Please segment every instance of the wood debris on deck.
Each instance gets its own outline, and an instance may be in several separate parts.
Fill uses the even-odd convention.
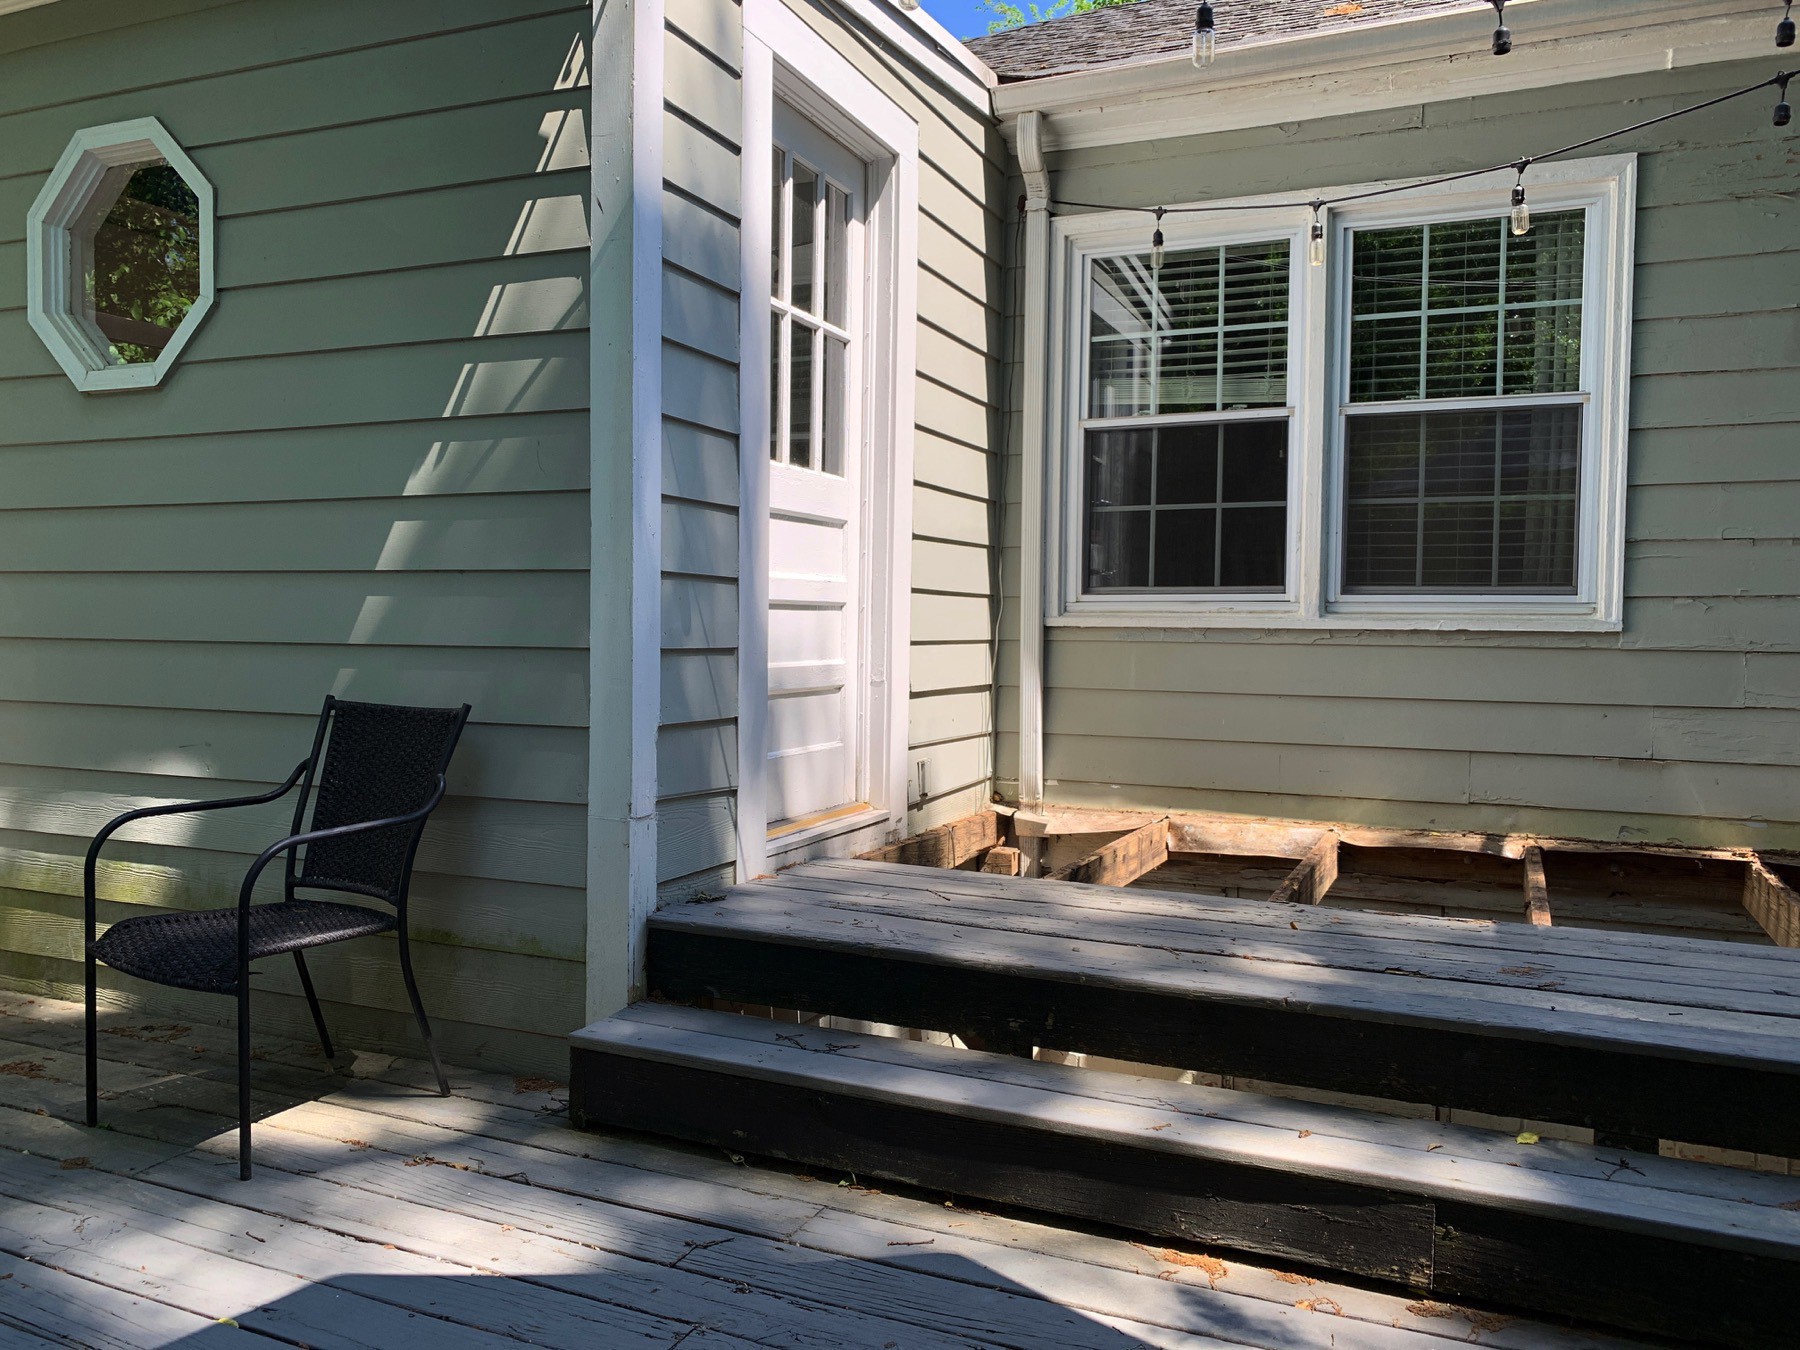
[[[235,1180],[228,1030],[161,1026],[142,1032],[126,1015],[105,1015],[102,1130],[81,1127],[81,1016],[77,1005],[0,993],[0,1346],[273,1345],[356,1347],[546,1345],[729,1347],[1145,1346],[1372,1347],[1599,1347],[1620,1341],[1193,1252],[1145,1246],[857,1185],[855,1179],[752,1166],[718,1153],[570,1129],[555,1085],[458,1071],[450,1099],[429,1092],[429,1070],[418,1063],[362,1054],[351,1070],[330,1071],[312,1047],[260,1036],[256,1043],[256,1179]]]

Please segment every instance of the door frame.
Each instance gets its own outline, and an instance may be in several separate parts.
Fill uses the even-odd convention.
[[[741,880],[762,875],[794,855],[884,835],[906,823],[913,447],[916,369],[918,124],[782,0],[744,0],[744,21],[740,334],[740,552],[738,660],[738,869]],[[767,447],[772,224],[768,185],[776,99],[793,107],[869,163],[867,192],[864,398],[861,418],[864,464],[860,569],[861,607],[868,620],[858,637],[868,694],[858,753],[865,764],[870,808],[770,841],[767,836],[768,578],[769,473]]]

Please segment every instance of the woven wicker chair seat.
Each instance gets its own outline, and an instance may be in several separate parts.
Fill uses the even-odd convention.
[[[165,985],[203,992],[231,993],[236,991],[237,908],[174,912],[125,919],[111,926],[93,945],[93,954],[108,966],[134,976]],[[397,917],[357,905],[325,901],[295,900],[253,906],[249,911],[249,945],[251,960],[396,929]]]

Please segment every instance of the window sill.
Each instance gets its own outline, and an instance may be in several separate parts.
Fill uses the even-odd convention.
[[[1353,633],[1382,631],[1522,633],[1615,633],[1623,630],[1621,618],[1596,614],[1591,607],[1550,610],[1496,609],[1485,612],[1478,609],[1449,610],[1425,607],[1401,609],[1386,607],[1338,609],[1322,614],[1303,614],[1293,606],[1256,609],[1243,606],[1182,606],[1118,608],[1085,605],[1045,619],[1048,628],[1145,629],[1255,629]]]

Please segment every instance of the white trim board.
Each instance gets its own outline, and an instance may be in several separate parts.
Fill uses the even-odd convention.
[[[1688,0],[1664,16],[1662,0],[1633,4],[1623,0],[1511,0],[1506,13],[1517,43],[1511,55],[1496,59],[1487,50],[1493,11],[1437,14],[1231,47],[1203,73],[1184,54],[1001,85],[994,90],[994,105],[1008,139],[1016,138],[1015,119],[1028,110],[1046,113],[1057,150],[1126,144],[1331,117],[1754,58],[1782,64],[1772,38],[1778,7],[1756,0]]]
[[[0,0],[0,16],[50,4],[58,0]]]
[[[656,739],[660,705],[661,615],[662,242],[664,0],[591,0],[592,63],[590,137],[593,222],[589,282],[595,313],[629,314],[625,324],[594,324],[590,348],[590,577],[586,999],[589,1021],[629,1003],[641,986],[648,921],[656,900]],[[622,123],[630,126],[629,138],[615,134]]]
[[[738,868],[744,879],[764,874],[775,856],[854,833],[905,826],[907,805],[907,705],[909,697],[913,437],[917,359],[918,124],[781,0],[744,0],[744,31],[740,344],[740,491]],[[813,118],[876,167],[871,176],[869,330],[874,338],[865,424],[868,462],[884,470],[884,484],[871,479],[864,523],[866,598],[888,642],[866,652],[865,675],[886,722],[865,737],[874,809],[798,839],[770,841],[762,769],[767,741],[768,457],[759,437],[768,422],[767,390],[771,230],[767,185],[773,138],[773,101],[778,97]]]

